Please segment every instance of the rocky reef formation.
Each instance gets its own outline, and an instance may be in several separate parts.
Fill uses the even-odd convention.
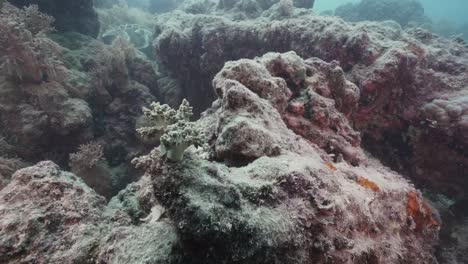
[[[334,17],[301,16],[284,20],[267,22],[263,20],[247,21],[233,21],[221,17],[206,15],[194,15],[179,12],[160,18],[156,32],[155,49],[161,62],[182,82],[183,94],[199,109],[206,108],[215,96],[210,87],[211,78],[223,67],[225,61],[258,56],[268,51],[295,51],[299,56],[307,58],[315,56],[326,61],[336,60],[350,80],[358,86],[361,94],[356,112],[348,118],[365,135],[365,144],[375,153],[381,153],[387,162],[399,169],[412,169],[415,177],[437,189],[453,195],[453,191],[445,184],[454,181],[453,188],[466,189],[468,182],[462,171],[467,171],[467,158],[462,152],[456,153],[450,145],[466,149],[466,144],[460,136],[449,136],[455,130],[464,133],[463,125],[464,105],[456,103],[458,110],[452,113],[453,117],[445,117],[443,123],[436,126],[431,125],[432,116],[427,116],[426,111],[438,112],[430,107],[438,97],[462,102],[468,78],[466,71],[468,63],[467,48],[458,42],[444,39],[422,29],[403,30],[398,24],[391,22],[349,24]],[[428,148],[438,152],[445,157],[437,161],[423,148]],[[437,181],[436,175],[451,175],[452,179]],[[436,143],[433,138],[446,138],[447,142]],[[398,153],[391,154],[390,149],[397,149]],[[422,165],[427,162],[432,164],[430,168]],[[454,128],[446,130],[447,125]]]
[[[440,262],[466,262],[466,197],[468,94],[468,50],[461,38],[445,39],[420,28],[405,28],[393,21],[348,23],[339,18],[314,16],[310,8],[314,1],[270,0],[205,1],[187,0],[176,3],[177,11],[155,15],[121,6],[99,12],[107,31],[127,23],[133,32],[145,27],[145,53],[151,40],[148,31],[155,16],[154,45],[156,61],[138,50],[139,45],[118,35],[107,43],[76,32],[51,32],[53,19],[34,6],[19,9],[5,2],[0,13],[0,258],[8,263],[44,262],[51,263],[434,263],[436,255]],[[436,203],[429,204],[411,183],[410,179]],[[195,118],[191,118],[192,109],[185,100],[177,112],[174,108],[186,97],[194,107]],[[60,166],[48,161],[16,171],[42,160],[52,160]],[[161,115],[168,118],[161,124]],[[131,168],[131,159],[138,168]]]
[[[72,1],[52,0],[9,0],[10,3],[20,8],[28,6],[32,4],[39,6],[40,11],[54,17],[55,21],[53,25],[58,30],[62,32],[72,31],[96,37],[99,32],[99,23],[97,15],[93,7],[93,0],[76,0]]]
[[[436,238],[439,222],[435,213],[421,198],[420,194],[404,179],[371,159],[355,159],[359,151],[358,134],[348,127],[345,115],[352,111],[359,96],[356,87],[339,75],[340,69],[317,59],[304,61],[294,53],[268,54],[258,59],[229,62],[213,81],[219,100],[198,120],[210,140],[207,160],[188,154],[183,162],[174,164],[166,161],[155,149],[150,155],[137,160],[137,164],[146,168],[153,180],[156,196],[167,209],[169,216],[178,228],[183,249],[188,251],[190,258],[186,263],[198,263],[202,258],[204,263],[358,263],[369,261],[379,263],[409,262],[429,263],[433,260],[429,243]],[[314,133],[335,143],[337,162],[318,145],[313,143]],[[329,74],[332,68],[340,82],[317,85],[317,80]],[[311,134],[301,135],[305,126]],[[395,239],[394,233],[400,234],[400,239]]]
[[[196,123],[210,140],[204,149],[186,151],[182,161],[176,162],[169,160],[156,148],[148,155],[135,160],[136,165],[147,170],[147,175],[121,192],[106,206],[103,199],[74,175],[60,171],[53,162],[43,162],[15,173],[11,183],[0,192],[0,238],[0,256],[9,263],[32,260],[50,262],[121,263],[149,261],[156,263],[346,263],[431,263],[434,259],[432,252],[440,224],[437,214],[407,180],[361,153],[358,133],[349,128],[345,117],[355,110],[358,94],[355,86],[345,80],[339,67],[314,58],[305,61],[292,52],[284,54],[271,53],[255,60],[242,60],[228,63],[213,81],[219,99]],[[338,147],[333,155],[302,133],[297,121],[291,122],[294,118]],[[317,81],[329,75],[331,70],[336,73],[334,81],[317,85]],[[360,153],[360,159],[348,159],[348,153]]]
[[[354,22],[367,20],[372,21],[378,21],[393,20],[397,22],[402,26],[406,26],[411,23],[423,24],[431,21],[424,13],[424,6],[417,0],[363,0],[356,4],[350,3],[338,7],[335,11],[335,15],[339,16],[348,21]]]
[[[421,28],[404,29],[397,23],[389,21],[379,23],[373,22],[347,23],[335,17],[318,17],[303,12],[283,20],[259,19],[234,21],[228,18],[210,14],[198,15],[175,12],[159,18],[156,29],[155,50],[160,61],[181,84],[181,93],[192,102],[198,112],[206,108],[216,96],[212,91],[211,80],[227,61],[260,56],[269,51],[285,52],[292,50],[304,58],[317,57],[328,62],[335,61],[336,65],[341,67],[347,79],[359,87],[360,94],[356,109],[347,117],[353,128],[361,132],[362,145],[386,164],[410,177],[422,188],[445,194],[457,204],[463,204],[468,186],[466,172],[468,168],[465,121],[466,107],[465,101],[468,78],[468,50],[465,43],[458,39],[445,39]],[[302,106],[298,104],[300,112]]]

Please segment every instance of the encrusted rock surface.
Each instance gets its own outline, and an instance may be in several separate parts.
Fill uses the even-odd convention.
[[[58,166],[50,162],[42,162],[33,167],[20,170],[13,177],[11,183],[0,192],[0,250],[1,259],[6,262],[13,263],[26,263],[30,262],[49,263],[66,262],[72,260],[85,263],[89,261],[88,257],[99,242],[99,236],[103,232],[102,221],[102,212],[105,206],[105,200],[99,196],[82,182],[70,173],[61,172]]]
[[[150,207],[158,205],[147,198],[147,190],[151,185],[143,178],[139,184],[134,184],[127,189],[128,197],[134,197],[138,202],[131,204],[131,200],[123,197],[107,206],[104,197],[98,195],[77,177],[70,173],[61,171],[56,164],[47,161],[18,171],[14,175],[10,184],[0,191],[0,259],[4,263],[122,263],[152,261],[152,263],[169,263],[178,256],[175,252],[177,239],[177,235],[172,224],[164,220],[142,223],[138,217],[133,223],[129,212],[138,210],[145,211],[144,207]],[[140,216],[147,216],[147,211]]]
[[[225,82],[229,80],[238,81],[262,97],[268,99],[281,115],[287,126],[297,134],[316,144],[337,159],[344,159],[353,164],[358,164],[364,155],[360,149],[360,134],[353,130],[347,118],[356,110],[359,97],[359,90],[357,86],[346,80],[343,70],[335,62],[327,63],[319,59],[313,58],[305,61],[293,52],[283,54],[270,53],[256,60],[243,60],[227,63],[221,72],[216,75],[213,84],[219,96],[223,96]],[[237,112],[233,112],[232,119],[237,121],[235,126],[226,125],[226,133],[243,137],[253,134],[266,135],[281,129],[268,127],[270,116],[257,115],[254,124],[267,123],[265,133],[239,132],[239,126],[245,127],[244,122]],[[257,158],[275,151],[276,141],[268,137],[266,139],[256,138],[250,140],[271,144],[268,148],[268,153],[260,152],[252,155]],[[245,138],[236,139],[231,138],[227,143],[237,143],[246,142]],[[219,149],[228,149],[239,155],[238,150],[232,146],[224,146]],[[229,120],[225,114],[222,120]],[[284,144],[284,149],[290,144]],[[294,138],[292,135],[286,138]],[[221,141],[221,145],[227,142]]]

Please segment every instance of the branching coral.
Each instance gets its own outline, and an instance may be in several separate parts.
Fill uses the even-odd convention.
[[[199,146],[203,144],[203,138],[200,131],[193,122],[189,122],[189,120],[193,114],[192,109],[187,100],[184,99],[179,107],[180,108],[176,111],[166,104],[162,105],[158,102],[152,103],[150,108],[143,108],[143,112],[148,122],[149,126],[143,127],[136,130],[144,138],[153,138],[165,133],[160,137],[161,147],[161,154],[165,155],[169,160],[176,161],[182,160],[185,150],[192,145]]]

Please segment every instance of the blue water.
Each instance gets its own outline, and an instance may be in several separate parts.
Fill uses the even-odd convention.
[[[447,20],[456,25],[460,25],[468,23],[468,0],[420,0],[424,7],[426,15],[435,21],[443,20]],[[351,2],[352,3],[356,3],[360,0],[316,0],[315,9],[318,13],[325,10],[333,10],[340,5]]]

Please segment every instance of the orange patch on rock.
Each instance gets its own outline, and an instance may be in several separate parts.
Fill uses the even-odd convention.
[[[431,208],[423,201],[419,198],[416,192],[409,192],[407,195],[407,204],[406,209],[408,216],[412,218],[416,225],[415,230],[419,232],[423,230],[423,228],[437,227],[441,224],[437,220],[433,218],[433,214]]]
[[[337,171],[337,169],[332,163],[327,161],[326,163],[325,161],[325,165],[332,171]]]
[[[379,192],[380,190],[380,189],[377,184],[371,181],[366,178],[359,176],[357,180],[357,183],[363,187],[367,189],[369,189],[375,192]]]

